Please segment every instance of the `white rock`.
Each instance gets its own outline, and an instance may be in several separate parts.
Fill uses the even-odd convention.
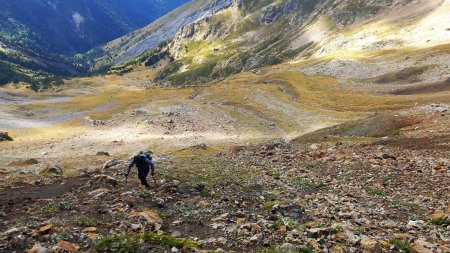
[[[46,253],[50,251],[46,248],[44,247],[40,245],[42,244],[37,243],[32,247],[34,248],[32,248],[28,251],[26,252],[35,253]]]
[[[261,242],[263,238],[263,234],[261,233],[253,235],[250,239],[251,242],[256,243]]]
[[[416,220],[418,221],[410,221],[408,222],[407,227],[411,229],[411,228],[422,229],[425,225],[425,221],[421,220]]]
[[[281,245],[280,249],[282,249],[284,251],[291,251],[295,250],[296,246],[290,243],[283,243],[285,244]]]

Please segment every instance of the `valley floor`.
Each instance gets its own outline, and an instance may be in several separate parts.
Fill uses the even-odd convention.
[[[55,252],[70,251],[128,252],[140,249],[144,252],[188,252],[202,250],[246,252],[287,252],[294,248],[306,252],[404,252],[410,248],[418,252],[449,252],[450,242],[449,218],[450,140],[449,130],[450,120],[449,95],[447,90],[429,94],[396,95],[343,88],[334,78],[321,76],[306,76],[297,71],[271,69],[260,73],[244,73],[211,85],[180,88],[140,88],[127,77],[108,76],[69,80],[61,89],[44,94],[34,94],[17,87],[3,88],[0,100],[0,128],[8,130],[14,141],[0,143],[0,203],[0,252],[18,252],[33,248],[38,253],[45,248]],[[137,150],[154,150],[158,178],[150,192],[138,189],[136,177],[125,183],[123,176],[128,157]]]

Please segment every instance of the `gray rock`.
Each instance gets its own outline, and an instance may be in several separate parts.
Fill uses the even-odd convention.
[[[259,233],[254,235],[250,238],[250,241],[253,243],[260,243],[263,239],[263,234],[261,233]]]
[[[140,224],[131,224],[131,229],[134,231],[141,231],[143,230],[143,226]]]
[[[0,132],[0,141],[13,141],[13,140],[8,134],[8,132]]]
[[[46,253],[50,251],[46,248],[42,246],[41,245],[40,243],[36,243],[31,249],[26,252],[37,253]]]
[[[43,175],[43,174],[47,175],[51,174],[50,175],[62,176],[64,172],[63,171],[63,167],[60,165],[57,164],[53,165],[48,165],[40,170],[39,174]]]
[[[118,159],[112,159],[108,161],[102,166],[102,170],[105,170],[115,166],[120,165],[124,162],[123,161]]]
[[[284,251],[292,251],[296,249],[296,246],[290,243],[284,243],[284,244],[280,246],[280,250],[281,249]]]
[[[25,227],[27,226],[24,226],[20,227],[15,227],[10,229],[3,233],[3,236],[5,236],[9,238],[13,237],[19,234],[23,234],[29,232],[29,228]]]
[[[176,238],[180,238],[182,236],[181,232],[177,231],[173,231],[171,235],[172,237]]]
[[[409,229],[413,229],[413,228],[417,229],[421,229],[424,228],[425,224],[426,223],[422,220],[418,220],[416,221],[409,221],[407,225],[408,230]]]
[[[99,175],[97,175],[93,178],[96,179],[98,181],[103,182],[112,186],[116,186],[118,185],[118,181],[113,177],[103,174]]]

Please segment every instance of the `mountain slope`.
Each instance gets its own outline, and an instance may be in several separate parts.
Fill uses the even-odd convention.
[[[46,51],[69,56],[78,53],[83,53],[94,47],[112,40],[147,24],[188,0],[163,1],[155,0],[134,0],[125,2],[117,0],[106,1],[102,0],[71,0],[67,1],[57,0],[17,0],[15,1],[0,1],[0,38],[6,42],[38,51]]]
[[[178,6],[186,2],[187,0],[164,1],[158,0],[134,0],[125,2],[117,0],[71,0],[67,1],[57,0],[23,0],[11,1],[0,1],[0,85],[12,82],[25,82],[30,84],[33,89],[37,89],[62,82],[58,76],[73,76],[87,73],[88,69],[79,57],[68,57],[76,54],[85,52],[94,47],[116,38],[145,25]]]
[[[210,16],[217,11],[232,4],[230,0],[195,0],[184,5],[171,12],[160,19],[143,28],[126,35],[88,53],[86,57],[90,64],[95,68],[99,66],[115,64],[119,64],[128,59],[132,59],[145,51],[153,49],[160,43],[172,38],[180,28],[188,24],[196,22]]]
[[[387,74],[394,64],[397,71],[407,68],[425,67],[421,65],[432,65],[416,79],[423,81],[429,76],[439,73],[435,81],[444,80],[450,75],[448,65],[448,51],[446,47],[439,47],[450,42],[450,30],[446,21],[449,17],[450,5],[448,0],[410,1],[406,0],[364,1],[351,1],[307,0],[299,1],[289,0],[269,1],[235,0],[229,5],[224,6],[210,15],[195,22],[189,22],[178,30],[170,41],[126,64],[121,61],[130,54],[129,48],[141,48],[140,43],[160,30],[149,35],[141,32],[138,36],[129,35],[118,40],[124,47],[104,47],[106,51],[111,50],[110,62],[121,63],[110,73],[125,73],[133,69],[141,71],[144,64],[151,73],[150,82],[178,85],[194,84],[216,80],[243,71],[250,70],[265,66],[290,63],[284,67],[300,69],[309,73],[325,74],[329,71],[338,70],[334,75],[339,77],[349,72],[349,78],[339,78],[346,81],[352,78],[371,83],[371,78]],[[384,67],[368,75],[367,70],[348,65],[348,69],[335,68],[342,61],[360,62],[369,58],[378,59],[380,65]],[[420,50],[431,48],[443,54],[427,61],[436,60],[435,64],[421,64],[412,56],[414,51],[421,55]],[[393,62],[389,57],[401,59],[409,56],[410,61],[400,62]],[[159,72],[152,71],[155,67],[159,68]],[[332,65],[322,64],[330,61]],[[170,15],[161,19],[170,19]],[[158,27],[156,22],[153,26]],[[138,41],[133,39],[139,37]]]

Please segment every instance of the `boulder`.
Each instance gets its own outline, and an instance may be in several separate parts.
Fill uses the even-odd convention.
[[[46,253],[50,251],[46,248],[42,246],[41,245],[40,243],[36,243],[32,248],[26,251],[28,253]]]
[[[44,226],[43,226],[39,228],[39,232],[43,234],[47,234],[48,233],[53,229],[53,225],[49,224]]]
[[[415,221],[409,221],[407,225],[407,228],[410,229],[423,229],[424,225],[425,227],[425,222],[422,220],[419,220]]]
[[[57,164],[53,165],[47,165],[43,168],[40,170],[39,174],[44,175],[49,175],[62,176],[64,172],[63,171],[63,167],[61,165]]]
[[[123,161],[118,159],[112,159],[104,163],[103,167],[102,165],[102,170],[105,170],[115,166],[119,165],[123,163]]]
[[[259,233],[254,235],[250,238],[250,241],[253,243],[260,243],[263,239],[263,234],[261,233]]]
[[[362,236],[361,238],[360,245],[361,243],[361,248],[370,252],[374,252],[378,245],[378,244],[377,240],[374,239],[366,236]]]
[[[163,219],[157,214],[151,211],[145,211],[141,212],[132,212],[130,215],[130,217],[140,217],[144,219],[151,225],[161,224],[163,223]]]
[[[0,132],[0,141],[13,141],[13,140],[8,134],[8,132]]]
[[[118,181],[113,177],[104,174],[98,175],[97,175],[93,178],[100,182],[103,182],[112,186],[116,186],[118,185]]]
[[[88,195],[93,197],[94,199],[98,199],[104,196],[109,193],[109,190],[105,188],[100,188],[95,190],[94,190],[88,193]]]
[[[76,244],[71,243],[63,240],[58,241],[58,243],[61,248],[62,249],[67,252],[77,252],[80,248],[80,246]]]
[[[417,243],[416,243],[411,246],[411,253],[433,253],[433,251],[429,249],[428,249],[421,245]]]
[[[290,243],[285,243],[281,245],[280,248],[282,250],[288,252],[293,252],[296,248],[296,246]]]
[[[8,230],[1,235],[5,236],[7,238],[11,238],[15,237],[20,234],[25,234],[29,232],[29,229],[25,226],[21,226],[23,227],[15,227]]]

